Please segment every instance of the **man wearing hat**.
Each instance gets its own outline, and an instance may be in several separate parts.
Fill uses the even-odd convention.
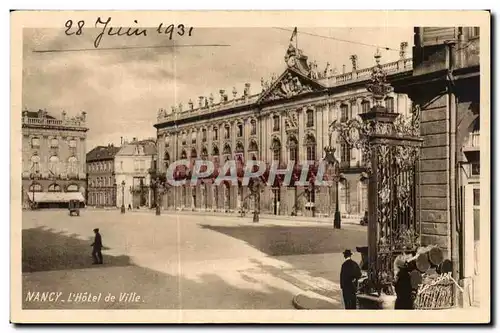
[[[93,264],[103,264],[103,259],[101,251],[102,247],[102,241],[100,233],[98,228],[93,229],[93,230],[95,234],[95,238],[93,243],[91,245],[93,248],[92,254],[93,260]]]
[[[356,300],[357,284],[358,280],[361,276],[361,271],[359,266],[356,262],[351,259],[353,253],[348,249],[343,252],[345,260],[341,267],[340,280],[340,284],[342,291],[345,309],[356,309]]]

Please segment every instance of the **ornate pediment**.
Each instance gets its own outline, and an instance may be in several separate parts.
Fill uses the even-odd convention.
[[[288,69],[268,89],[262,93],[258,103],[282,99],[286,99],[303,94],[322,90],[326,88],[319,83],[303,75],[292,69]]]

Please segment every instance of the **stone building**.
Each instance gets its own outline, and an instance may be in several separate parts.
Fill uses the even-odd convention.
[[[87,180],[87,185],[88,189],[87,194],[87,204],[91,206],[108,207],[116,207],[116,195],[115,164],[114,162],[115,156],[120,149],[120,147],[115,147],[112,143],[107,146],[98,146],[87,153],[86,158]]]
[[[478,27],[417,27],[414,32],[415,40],[413,50],[413,75],[393,82],[396,91],[407,94],[421,110],[421,135],[424,140],[421,157],[421,201],[422,243],[439,245],[453,264],[453,276],[464,285],[463,306],[479,301],[479,267],[480,221],[479,217],[480,191],[479,179],[480,175],[480,113],[490,112],[487,105],[480,105],[480,32]],[[490,147],[483,147],[487,153]]]
[[[324,70],[319,70],[316,62],[309,62],[303,51],[290,44],[285,57],[286,67],[280,76],[273,75],[269,81],[262,80],[258,93],[252,93],[250,84],[246,83],[242,94],[234,87],[231,91],[220,90],[217,96],[200,96],[196,102],[189,100],[187,107],[173,106],[170,111],[160,108],[155,126],[157,130],[158,166],[160,172],[165,172],[169,164],[180,159],[209,159],[222,164],[229,159],[242,160],[255,159],[267,162],[278,161],[285,166],[289,160],[302,161],[306,160],[319,161],[323,156],[324,147],[329,145],[329,126],[334,120],[345,121],[369,110],[374,102],[365,87],[370,78],[371,68],[358,69],[357,56],[351,56],[352,68],[339,73],[327,64]],[[335,188],[318,187],[314,188],[304,187],[297,188],[279,186],[265,188],[261,198],[261,212],[281,215],[290,215],[295,212],[299,215],[333,216],[335,204]],[[186,186],[167,189],[162,202],[163,208],[174,209],[186,208],[200,210],[237,211],[243,202],[252,210],[253,200],[247,200],[250,190],[242,186],[216,185],[207,182],[195,187]],[[367,208],[367,184],[361,166],[361,153],[333,135],[332,139],[343,176],[339,188],[340,211],[345,215],[362,215]],[[400,60],[384,65],[389,80],[412,76],[412,60],[405,55],[406,43],[402,43]],[[411,102],[406,94],[392,94],[384,101],[389,110],[407,115],[411,108]]]
[[[124,142],[122,146],[115,155],[114,164],[115,177],[117,186],[116,191],[116,206],[120,208],[122,204],[126,207],[130,206],[133,208],[151,207],[153,191],[151,190],[150,171],[156,152],[156,143],[154,139],[138,140],[135,137],[132,142]]]
[[[86,186],[85,164],[86,138],[88,128],[85,127],[86,115],[85,111],[75,117],[69,118],[64,110],[61,115],[61,119],[57,119],[45,110],[34,111],[24,110],[22,114],[22,172],[23,206],[28,207],[35,202],[38,207],[57,207],[66,205],[70,199],[77,199],[84,201]]]

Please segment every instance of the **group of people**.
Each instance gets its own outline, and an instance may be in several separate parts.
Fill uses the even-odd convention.
[[[343,263],[341,267],[340,280],[340,284],[342,291],[345,309],[357,309],[357,301],[356,296],[358,288],[358,281],[362,275],[360,267],[352,258],[352,252],[348,249],[343,252],[345,261]],[[414,309],[414,293],[408,268],[405,261],[400,260],[396,262],[396,264],[398,271],[395,277],[395,285],[394,285],[396,294],[395,309]]]

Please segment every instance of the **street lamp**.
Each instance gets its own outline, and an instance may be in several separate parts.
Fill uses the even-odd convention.
[[[252,178],[251,181],[252,181],[251,190],[253,192],[255,203],[254,205],[253,220],[255,223],[259,222],[260,206],[260,193],[261,187],[259,178]]]
[[[117,188],[116,179],[113,184],[113,206],[116,207],[117,201],[116,203],[117,195]]]
[[[330,146],[325,147],[326,154],[325,159],[327,163],[333,166],[334,172],[333,176],[336,186],[336,199],[334,219],[334,229],[341,229],[341,216],[339,208],[339,183],[342,176],[340,173],[340,169],[339,162],[335,157],[335,153],[336,149]]]
[[[38,171],[31,173],[32,185],[31,184],[32,190],[32,200],[33,210],[36,206],[35,197],[35,180],[37,180],[39,175],[38,176]]]
[[[160,202],[160,197],[159,199],[160,193],[160,181],[159,177],[157,177],[155,182],[155,186],[156,210],[156,214],[157,216],[161,215]]]
[[[125,213],[124,196],[125,181],[123,180],[121,184],[122,186],[122,198],[121,213],[123,214]]]

